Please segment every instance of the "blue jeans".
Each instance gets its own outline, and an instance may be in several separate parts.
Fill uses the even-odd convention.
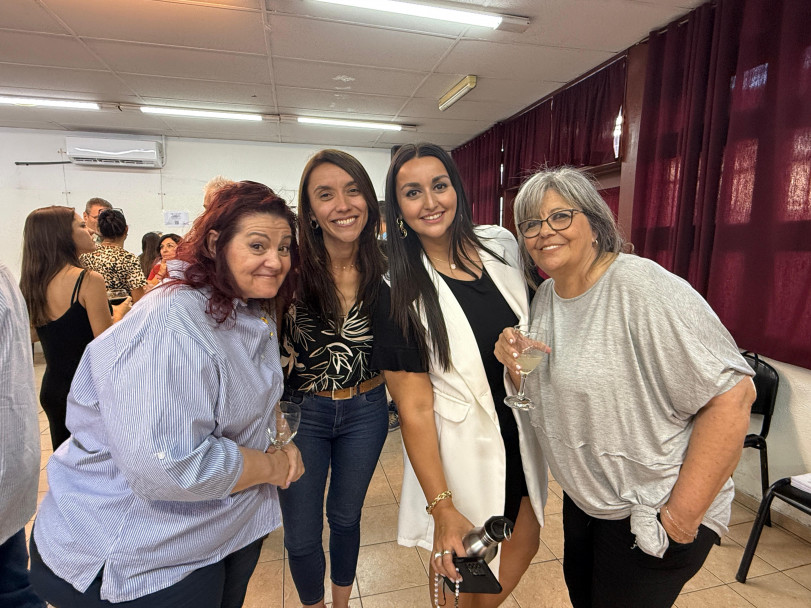
[[[294,391],[286,394],[283,399],[301,403],[302,417],[294,443],[300,449],[306,473],[288,489],[279,491],[284,530],[284,544],[288,554],[290,568],[302,605],[318,604],[324,597],[325,558],[322,545],[323,509],[327,475],[331,467],[330,489],[327,497],[326,512],[330,530],[331,580],[337,586],[350,586],[354,581],[359,549],[361,511],[367,490],[388,432],[388,413],[385,385],[346,400],[335,400]]]
[[[36,595],[29,581],[28,560],[28,554],[26,548],[25,531],[22,529],[0,545],[0,607],[29,608],[45,608],[45,602]]]

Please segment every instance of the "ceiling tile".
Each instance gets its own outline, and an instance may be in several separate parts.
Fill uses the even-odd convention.
[[[294,86],[303,88],[379,94],[384,91],[386,95],[401,96],[411,96],[429,72],[419,72],[402,69],[385,69],[310,60],[301,60],[281,58],[273,58],[273,73],[275,83],[280,86]]]
[[[566,83],[613,56],[612,52],[576,50],[541,46],[497,44],[479,41],[460,41],[436,69],[444,73],[475,74],[482,77],[501,78],[520,75],[522,79],[561,81]]]
[[[45,10],[33,0],[18,0],[10,1],[6,0],[3,4],[0,14],[0,28],[7,28],[34,32],[57,33],[66,33],[60,24]]]
[[[455,42],[452,38],[424,35],[291,17],[271,16],[271,50],[274,56],[292,58],[321,60],[340,57],[342,63],[379,67],[408,68],[418,71],[430,70]]]
[[[0,31],[0,56],[4,62],[33,65],[95,69],[105,68],[80,42],[68,36],[5,31]]]
[[[99,2],[95,0],[47,0],[50,8],[80,37],[101,37],[107,40],[136,41],[170,45],[243,52],[262,53],[266,51],[262,16],[260,12],[241,9],[223,8],[190,3],[158,2],[151,0],[128,0],[124,2]]]
[[[69,96],[100,101],[127,101],[132,95],[132,91],[109,71],[43,67],[0,63],[0,87],[4,89],[10,87],[31,89],[30,95],[65,97]],[[72,95],[56,95],[56,93],[68,93]]]
[[[146,99],[182,100],[190,102],[206,102],[212,99],[216,99],[218,103],[227,103],[259,106],[274,107],[273,90],[270,85],[260,84],[249,84],[227,83],[217,81],[167,77],[147,76],[123,73],[119,76],[138,95]]]
[[[88,45],[96,52],[116,71],[147,75],[169,76],[238,82],[270,84],[269,69],[266,59],[260,56],[168,47],[163,46],[94,40],[89,40]]]
[[[319,111],[344,112],[354,114],[368,114],[373,113],[386,116],[392,119],[408,99],[403,97],[376,96],[332,91],[322,91],[297,88],[277,87],[279,105],[309,111]]]

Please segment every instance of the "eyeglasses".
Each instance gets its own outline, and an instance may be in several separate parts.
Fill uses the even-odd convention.
[[[556,232],[564,230],[570,227],[575,213],[586,213],[577,209],[558,210],[544,219],[528,219],[523,221],[518,224],[518,228],[524,238],[532,238],[538,236],[542,228],[543,223],[546,222],[550,229]]]

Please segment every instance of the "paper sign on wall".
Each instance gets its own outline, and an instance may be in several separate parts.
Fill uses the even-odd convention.
[[[164,211],[164,225],[169,226],[185,226],[189,224],[189,211]]]

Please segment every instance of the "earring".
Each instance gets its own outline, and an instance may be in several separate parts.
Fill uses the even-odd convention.
[[[405,226],[402,216],[401,216],[397,218],[397,224],[400,231],[401,238],[406,238],[408,234],[408,232]]]
[[[597,240],[596,236],[592,242],[592,245],[596,246],[598,243],[598,238]]]
[[[320,226],[315,218],[313,217],[310,222],[311,223],[311,227],[313,231],[316,231],[320,229]]]

